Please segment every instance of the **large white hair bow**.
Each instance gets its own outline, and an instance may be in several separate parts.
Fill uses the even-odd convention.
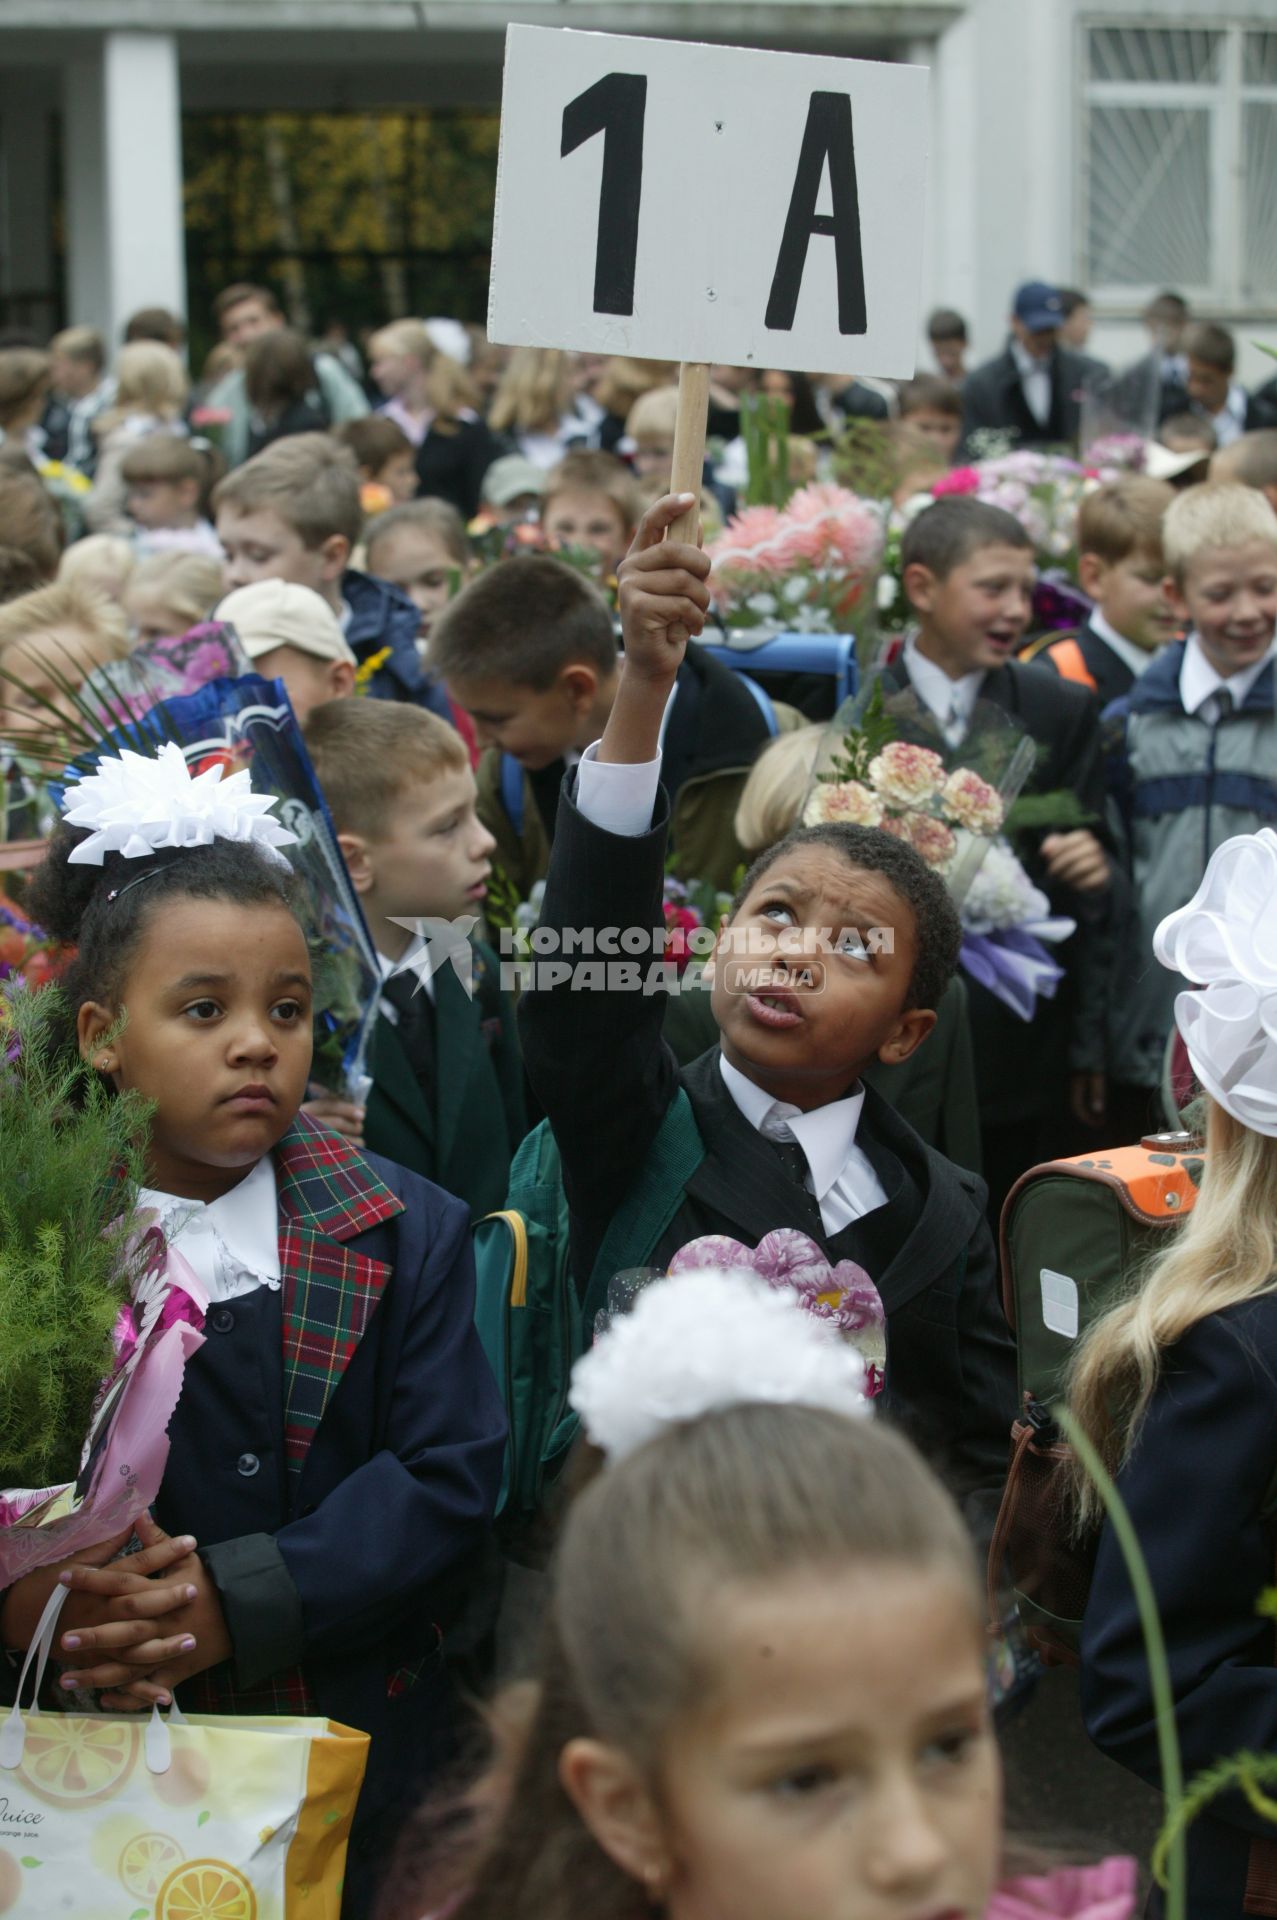
[[[296,842],[297,836],[269,816],[276,797],[253,793],[247,769],[226,776],[220,763],[193,777],[179,746],[166,742],[153,758],[127,750],[98,761],[95,771],[67,788],[62,805],[66,822],[94,830],[68,854],[68,863],[101,865],[109,852],[136,859],[166,848],[188,848],[210,844],[217,838],[254,843],[281,865],[288,864],[275,849]]]
[[[1277,833],[1267,827],[1254,834],[1231,839],[1216,850],[1193,899],[1161,922],[1153,940],[1157,960],[1202,987],[1176,997],[1175,1018],[1199,1082],[1242,1125],[1277,1138]]]
[[[804,1311],[796,1295],[772,1287],[751,1273],[698,1270],[661,1281],[641,1292],[631,1313],[613,1319],[606,1333],[573,1369],[569,1398],[591,1440],[615,1462],[670,1427],[717,1409],[756,1402],[824,1408],[847,1416],[868,1415],[864,1365],[858,1352],[830,1325]]]

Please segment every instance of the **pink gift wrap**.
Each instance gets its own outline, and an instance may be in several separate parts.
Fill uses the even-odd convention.
[[[41,1566],[61,1561],[126,1531],[150,1506],[159,1490],[169,1451],[168,1426],[180,1395],[186,1362],[202,1344],[207,1297],[187,1262],[170,1250],[162,1267],[150,1269],[139,1284],[133,1304],[123,1309],[113,1334],[117,1364],[98,1399],[77,1482],[46,1489],[7,1489],[0,1493],[0,1590]]]

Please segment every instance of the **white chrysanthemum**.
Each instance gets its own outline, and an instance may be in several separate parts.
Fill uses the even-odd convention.
[[[668,1428],[717,1409],[756,1402],[817,1407],[852,1417],[868,1414],[863,1360],[832,1326],[803,1311],[796,1294],[771,1287],[750,1271],[698,1271],[665,1280],[644,1290],[631,1313],[614,1320],[606,1333],[573,1369],[569,1401],[581,1417],[589,1439],[613,1460],[623,1458]]]
[[[160,849],[210,845],[216,838],[255,843],[283,865],[278,847],[296,843],[297,836],[268,815],[277,803],[274,796],[253,794],[247,769],[225,777],[221,764],[193,777],[179,746],[172,742],[163,744],[154,758],[126,750],[98,761],[95,772],[67,787],[62,808],[68,824],[94,830],[68,854],[68,863],[101,865],[109,852],[128,858],[144,857]]]

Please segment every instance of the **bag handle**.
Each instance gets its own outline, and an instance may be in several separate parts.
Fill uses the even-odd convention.
[[[12,1708],[0,1728],[0,1769],[13,1770],[21,1764],[25,1747],[26,1721],[21,1704],[28,1674],[34,1662],[35,1669],[32,1705],[27,1711],[34,1717],[41,1713],[39,1699],[49,1658],[56,1638],[58,1623],[71,1589],[59,1583],[49,1596],[27,1651],[20,1675]],[[148,1770],[153,1774],[163,1774],[170,1769],[172,1761],[170,1726],[187,1724],[174,1696],[167,1719],[161,1715],[158,1704],[153,1705],[144,1738],[144,1753]]]

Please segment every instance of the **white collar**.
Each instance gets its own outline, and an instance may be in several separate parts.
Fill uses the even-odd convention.
[[[1018,339],[1012,336],[1010,343],[1012,355],[1021,379],[1026,380],[1035,375],[1044,375],[1049,379],[1051,364],[1049,360],[1042,360],[1031,354]]]
[[[979,669],[958,678],[951,678],[943,668],[920,652],[915,632],[906,640],[903,656],[906,672],[918,695],[942,723],[946,723],[955,704],[964,720],[969,722],[985,678],[985,670]]]
[[[754,1129],[774,1138],[773,1125],[784,1122],[802,1147],[810,1169],[814,1196],[819,1204],[842,1174],[855,1143],[865,1095],[863,1085],[850,1095],[807,1112],[775,1099],[719,1054],[719,1065],[724,1084],[741,1114]]]
[[[1154,657],[1153,653],[1145,650],[1117,631],[1096,606],[1089,616],[1088,623],[1092,632],[1106,644],[1137,678],[1141,676]]]
[[[1221,676],[1208,660],[1202,650],[1198,636],[1193,631],[1188,638],[1179,676],[1179,695],[1185,713],[1196,714],[1207,700],[1224,688],[1231,693],[1235,710],[1243,705],[1256,680],[1277,652],[1277,640],[1258,662],[1230,676]]]
[[[265,1154],[236,1186],[209,1204],[146,1188],[139,1190],[139,1205],[157,1209],[165,1234],[196,1271],[212,1298],[227,1298],[250,1289],[243,1283],[250,1275],[255,1284],[280,1285],[281,1273],[278,1238],[278,1201],[276,1175],[271,1154]],[[238,1279],[228,1273],[220,1256],[225,1253],[239,1271]]]

